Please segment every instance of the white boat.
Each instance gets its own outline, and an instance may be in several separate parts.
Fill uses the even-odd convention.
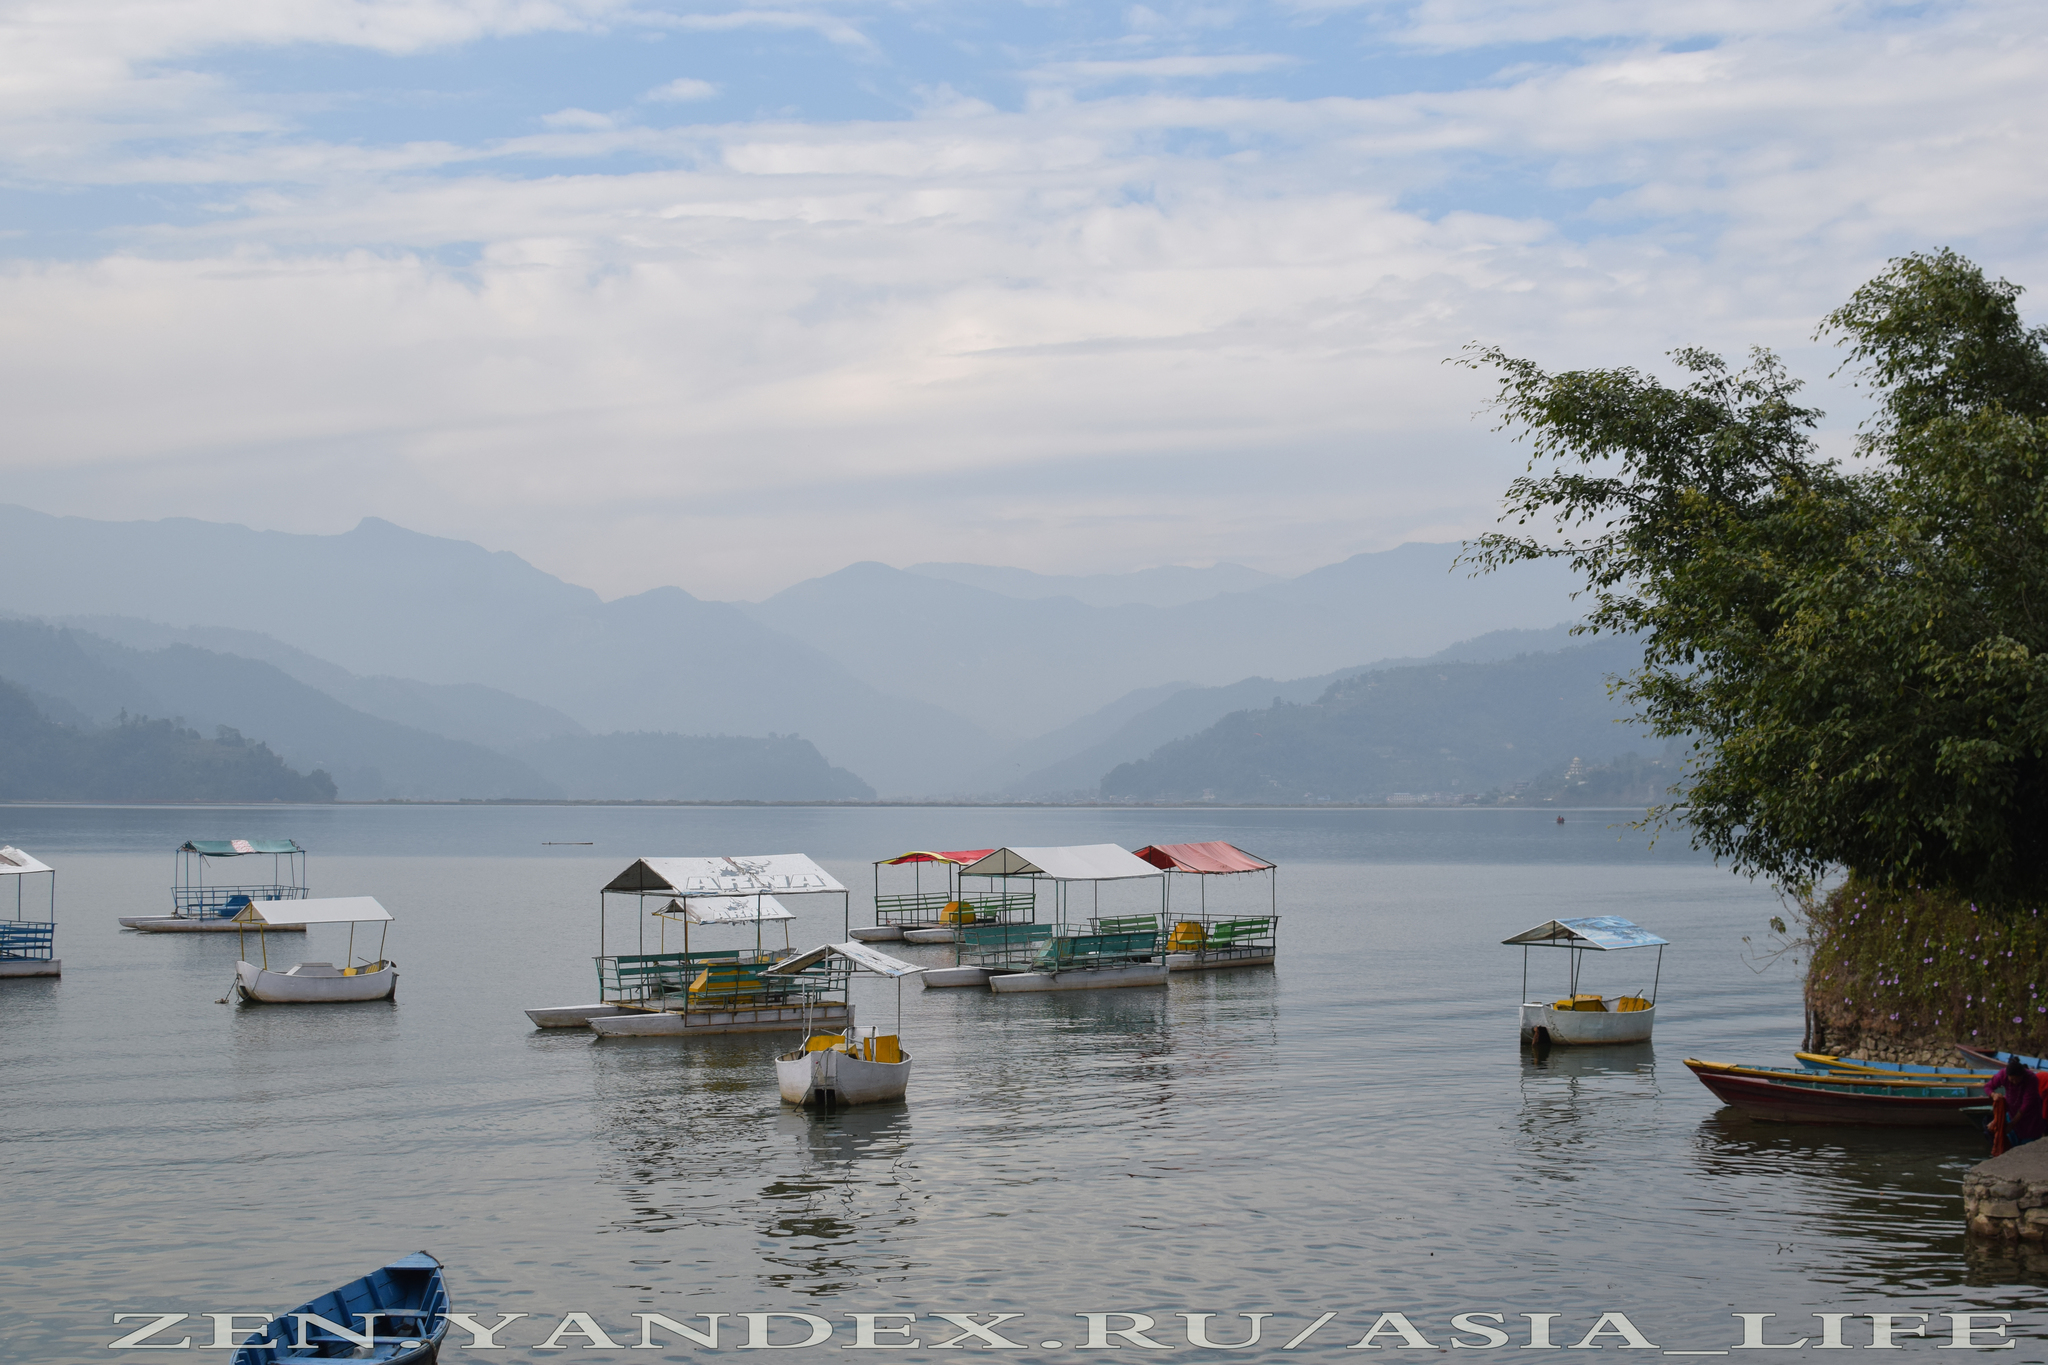
[[[525,1010],[526,1014],[537,1028],[588,1028],[591,1020],[596,1018],[617,1016],[629,1012],[619,1006],[601,1003],[571,1006],[547,1007]]]
[[[890,924],[852,928],[849,935],[853,940],[865,942],[900,941],[904,938],[904,931],[901,925]]]
[[[842,1002],[826,1002],[809,1011],[793,999],[785,1003],[772,1003],[753,1007],[652,1010],[622,1010],[616,1014],[590,1017],[586,1026],[601,1037],[703,1036],[768,1032],[796,1032],[805,1028],[807,1018],[817,1024],[851,1023],[851,1009]]]
[[[1625,919],[1613,915],[1547,921],[1502,942],[1524,947],[1523,988],[1518,1025],[1520,1042],[1537,1047],[1607,1045],[1646,1042],[1652,1037],[1658,986],[1661,981],[1661,954],[1668,941]],[[1649,993],[1631,992],[1612,995],[1580,991],[1583,958],[1586,951],[1611,952],[1656,946],[1658,952]],[[1535,946],[1559,947],[1571,951],[1567,994],[1553,1001],[1531,1000],[1528,985],[1528,948]]]
[[[1168,901],[1160,919],[1170,927],[1164,947],[1169,971],[1180,972],[1274,965],[1277,955],[1277,871],[1274,863],[1221,840],[1180,844],[1150,845],[1135,850],[1134,856],[1166,872]],[[1234,886],[1234,879],[1264,873],[1269,905],[1259,908]],[[1226,906],[1213,912],[1207,903],[1207,892],[1216,878]],[[1193,904],[1188,904],[1187,889],[1196,891]],[[1174,890],[1184,893],[1176,900]]]
[[[13,919],[0,918],[0,977],[53,977],[61,975],[61,961],[54,954],[54,868],[12,846],[0,847],[0,878],[11,878],[16,897]],[[48,918],[30,919],[25,891],[27,877],[47,874],[47,909],[37,907]],[[8,883],[0,879],[0,888]]]
[[[901,985],[904,978],[922,974],[924,969],[882,953],[860,941],[823,945],[772,966],[768,974],[800,980],[806,1004],[830,1004],[826,992],[845,992],[847,976],[858,970],[893,978],[897,985],[897,1032],[882,1035],[876,1027],[854,1028],[850,1005],[846,1005],[846,1025],[842,1030],[823,1027],[806,1018],[804,1045],[775,1057],[778,1091],[785,1102],[802,1106],[827,1108],[904,1099],[909,1081],[912,1057],[901,1048]]]
[[[256,903],[301,900],[310,894],[305,881],[305,850],[291,840],[189,840],[176,850],[171,915],[122,917],[117,921],[125,928],[154,933],[208,933],[245,932],[255,921],[249,908]],[[267,882],[243,880],[232,883],[207,883],[206,876],[215,860],[271,856],[273,873]],[[281,916],[274,922],[264,921],[269,932],[303,932],[306,924]]]
[[[990,968],[969,965],[928,969],[919,977],[924,989],[986,987],[992,976]]]
[[[394,998],[398,974],[394,963],[382,956],[391,915],[374,897],[363,896],[306,900],[256,902],[252,907],[262,963],[239,961],[236,966],[236,990],[245,1003],[332,1003],[374,1001]],[[301,962],[287,969],[273,969],[267,960],[267,914],[290,915],[297,924],[350,924],[347,964],[339,968],[330,962]],[[363,923],[381,923],[379,956],[358,962],[353,952],[354,926]]]
[[[906,942],[920,944],[940,944],[957,942],[959,937],[958,930],[954,925],[942,927],[910,928],[901,931],[901,939]]]
[[[1165,872],[1115,844],[1076,846],[999,848],[960,868],[957,876],[999,879],[1009,899],[1036,907],[1041,887],[1046,891],[1052,923],[1024,922],[999,918],[958,924],[954,967],[927,973],[927,988],[986,984],[990,990],[1003,994],[1164,985],[1169,971],[1161,950],[1160,915],[1165,909]],[[1158,912],[1102,916],[1102,885],[1154,880],[1161,891]],[[1067,929],[1078,892],[1086,894],[1091,907],[1090,932],[1081,935]],[[1024,879],[1030,893],[1008,893],[1010,879]]]
[[[1641,996],[1628,995],[1608,997],[1582,995],[1573,1000],[1550,1003],[1532,1002],[1521,1005],[1519,1034],[1524,1042],[1536,1042],[1539,1029],[1551,1044],[1580,1046],[1644,1042],[1651,1039],[1656,1007]]]
[[[912,1058],[901,1050],[898,1035],[879,1035],[872,1029],[863,1029],[851,1036],[829,1033],[809,1035],[804,1047],[777,1056],[776,1075],[781,1098],[788,1104],[826,1108],[900,1100],[907,1094]]]

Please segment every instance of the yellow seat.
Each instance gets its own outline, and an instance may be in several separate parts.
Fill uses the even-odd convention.
[[[1581,993],[1554,1001],[1553,1008],[1560,1010],[1568,1010],[1582,1012],[1608,1012],[1602,996],[1595,994]]]
[[[956,900],[948,903],[942,911],[941,923],[950,925],[976,922],[976,912],[968,902]]]
[[[895,1035],[879,1035],[866,1040],[866,1060],[879,1063],[896,1064],[902,1061],[899,1037]]]
[[[1650,1009],[1652,1005],[1650,1001],[1638,995],[1618,997],[1614,1007],[1616,1012],[1638,1012]]]
[[[846,1041],[841,1035],[827,1033],[809,1036],[805,1042],[804,1051],[809,1052],[834,1049],[840,1046]]]
[[[1169,939],[1168,949],[1178,951],[1197,951],[1201,949],[1207,937],[1205,929],[1200,923],[1193,921],[1181,921],[1176,924]]]

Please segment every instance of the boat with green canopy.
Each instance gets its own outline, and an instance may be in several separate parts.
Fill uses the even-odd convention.
[[[0,977],[48,977],[61,975],[61,960],[54,955],[54,904],[55,870],[50,866],[12,846],[0,847],[0,894],[11,884],[15,903],[11,920],[0,916]],[[30,877],[47,876],[46,896],[30,896],[26,888]],[[37,912],[48,918],[30,918]]]
[[[176,849],[171,915],[123,917],[118,922],[125,928],[154,933],[243,932],[259,921],[252,907],[258,903],[309,899],[306,876],[306,850],[290,839],[232,839],[224,840],[189,840]],[[273,923],[267,913],[263,921],[269,932],[304,932],[304,925],[280,917]],[[269,859],[267,880],[263,875],[265,856]]]

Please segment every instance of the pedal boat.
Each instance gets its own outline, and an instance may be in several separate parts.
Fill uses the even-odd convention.
[[[1539,1047],[1631,1044],[1650,1041],[1654,1026],[1657,989],[1661,981],[1661,954],[1669,942],[1620,917],[1602,916],[1548,921],[1502,942],[1524,947],[1522,1004],[1519,1015],[1519,1038],[1523,1044]],[[1609,952],[1655,946],[1658,950],[1651,991],[1608,996],[1579,990],[1584,954],[1588,951]],[[1554,1001],[1531,1001],[1528,989],[1528,949],[1533,946],[1559,947],[1570,951],[1568,995]]]
[[[394,963],[383,957],[383,932],[387,932],[391,916],[372,896],[255,903],[252,910],[257,922],[261,964],[237,961],[235,988],[243,1002],[273,1004],[366,1002],[394,997],[398,974]],[[266,913],[289,915],[295,924],[350,923],[349,965],[337,969],[332,962],[302,962],[284,970],[272,970],[268,962]],[[381,922],[379,957],[357,963],[353,951],[354,925]]]
[[[824,1109],[905,1099],[910,1076],[912,1057],[900,1047],[902,979],[918,974],[924,969],[882,953],[861,940],[850,940],[813,949],[776,963],[769,973],[796,978],[808,1004],[834,991],[847,995],[844,981],[857,970],[892,978],[897,984],[897,1033],[883,1035],[874,1027],[858,1028],[852,1023],[850,1003],[846,1007],[849,1022],[843,1032],[812,1029],[807,1018],[803,1046],[777,1055],[774,1068],[782,1101],[803,1107]],[[829,968],[825,976],[816,975],[821,964]]]

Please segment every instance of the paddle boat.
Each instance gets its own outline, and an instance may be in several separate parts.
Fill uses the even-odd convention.
[[[1003,994],[1166,985],[1168,973],[1161,946],[1160,920],[1164,910],[1164,872],[1115,844],[1061,847],[999,848],[960,869],[959,877],[980,876],[1001,879],[1007,889],[1010,879],[1020,879],[1030,886],[1035,921],[1040,889],[1047,891],[1053,922],[977,922],[960,926],[955,967],[928,969],[919,979],[928,988],[984,985]],[[1144,879],[1159,882],[1161,911],[1147,914],[1102,916],[1101,885]],[[1090,932],[1078,933],[1070,928],[1077,886],[1091,891]]]
[[[1713,1063],[1687,1058],[1684,1063],[1718,1099],[1759,1121],[1897,1127],[1935,1127],[1979,1124],[1992,1111],[1979,1077],[1951,1078],[1907,1074],[1831,1073]]]
[[[16,901],[12,920],[0,919],[0,977],[48,977],[61,975],[61,960],[54,955],[54,869],[15,847],[0,847],[0,878],[11,878]],[[46,907],[39,907],[48,918],[30,919],[27,914],[26,882],[32,876],[48,876]]]
[[[1621,917],[1600,916],[1547,921],[1501,942],[1524,947],[1522,1001],[1519,1023],[1520,1042],[1534,1046],[1565,1045],[1578,1046],[1638,1043],[1651,1040],[1664,940]],[[1609,996],[1580,990],[1582,961],[1586,951],[1611,952],[1655,946],[1658,952],[1649,995],[1638,992]],[[1534,945],[1569,949],[1569,990],[1565,997],[1550,1002],[1530,1000],[1528,984],[1528,949]]]
[[[125,928],[154,933],[241,932],[253,921],[248,908],[258,902],[302,900],[310,896],[305,877],[305,851],[292,840],[188,840],[175,853],[172,914],[165,916],[122,917],[118,922]],[[207,872],[216,860],[264,856],[273,858],[269,881],[248,881],[240,863],[234,864],[241,881],[207,884]],[[303,932],[304,924],[281,920],[266,925],[269,932]]]
[[[288,901],[257,901],[247,909],[258,941],[260,964],[242,960],[236,964],[236,989],[244,1003],[336,1003],[393,999],[398,975],[395,964],[383,956],[391,915],[374,897],[362,896]],[[350,932],[344,964],[338,968],[331,962],[300,962],[285,970],[271,970],[267,955],[267,934],[275,927],[268,921],[268,916],[290,917],[289,929],[302,931],[307,924],[349,924]],[[380,924],[377,958],[358,958],[354,951],[356,924]],[[251,926],[239,917],[237,921],[245,930]],[[241,947],[246,955],[247,938]]]
[[[845,887],[804,854],[782,854],[742,857],[640,858],[600,889],[598,1002],[528,1009],[527,1018],[539,1028],[586,1028],[602,1036],[696,1036],[799,1030],[805,1025],[801,983],[763,975],[787,951],[787,922],[795,917],[778,898],[807,895],[840,895],[843,924],[849,914]],[[756,928],[754,948],[703,950],[691,944],[691,926],[748,926]],[[616,901],[633,908],[637,953],[608,953]],[[845,1001],[819,1002],[821,1022],[844,1024],[851,1018]],[[764,943],[763,925],[783,923],[786,946],[779,952]],[[680,926],[683,950],[671,953],[665,946],[671,924]],[[644,941],[649,926],[658,929],[653,952]]]
[[[229,1365],[268,1365],[279,1360],[332,1359],[423,1365],[436,1360],[448,1330],[449,1301],[439,1260],[424,1251],[408,1255],[274,1318],[242,1344]]]
[[[987,855],[991,849],[944,851],[914,851],[875,861],[875,925],[851,930],[849,937],[858,941],[954,942],[958,924],[974,922],[988,911],[966,905],[959,887],[958,869]],[[909,867],[912,873],[912,889],[907,892],[882,893],[883,867]],[[927,892],[921,883],[927,867],[935,865],[943,870],[945,886]]]
[[[1172,926],[1165,945],[1168,971],[1190,971],[1274,964],[1277,952],[1277,893],[1275,864],[1220,840],[1195,843],[1145,846],[1133,855],[1166,872],[1165,921]],[[1253,875],[1264,871],[1270,895],[1263,914],[1241,909],[1211,912],[1206,899],[1211,878]],[[1173,892],[1178,882],[1185,892],[1188,877],[1197,893],[1194,905],[1175,904]],[[1124,926],[1143,927],[1130,918],[1099,924],[1098,930]]]
[[[797,977],[807,999],[833,987],[835,974],[864,971],[895,979],[897,987],[896,1032],[882,1035],[875,1027],[855,1027],[850,1011],[844,1029],[812,1031],[807,1020],[803,1045],[776,1057],[776,1075],[781,1098],[788,1104],[826,1109],[904,1099],[910,1075],[912,1056],[901,1048],[901,983],[924,969],[882,953],[858,941],[821,946],[772,965],[767,975]],[[829,975],[813,975],[821,965],[835,970]]]

